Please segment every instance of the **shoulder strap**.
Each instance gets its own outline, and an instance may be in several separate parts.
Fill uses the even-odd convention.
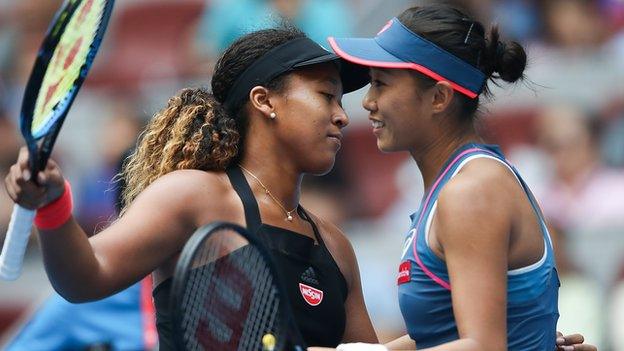
[[[260,214],[257,202],[249,185],[240,168],[236,166],[231,166],[226,171],[227,175],[234,189],[240,197],[244,207],[245,216],[247,227],[247,229],[254,233],[260,228],[261,222]]]
[[[311,224],[315,237],[319,245],[325,246],[317,226],[315,223],[304,209],[302,206],[298,206],[297,210],[300,216],[306,221]]]

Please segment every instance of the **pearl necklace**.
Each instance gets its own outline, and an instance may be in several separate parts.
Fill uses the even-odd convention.
[[[266,194],[286,213],[286,220],[291,221],[292,223],[293,219],[292,213],[298,208],[298,205],[293,209],[289,211],[284,207],[281,203],[268,189],[253,173],[239,164],[238,166],[256,180],[259,184],[264,189]]]

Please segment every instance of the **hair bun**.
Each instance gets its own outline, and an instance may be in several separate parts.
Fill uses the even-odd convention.
[[[524,71],[526,67],[527,59],[526,52],[520,44],[512,40],[508,45],[499,41],[495,63],[495,71],[499,74],[500,78],[508,82],[515,82],[524,77]]]
[[[527,56],[525,50],[518,42],[514,41],[506,42],[499,40],[498,26],[495,26],[491,28],[488,44],[486,50],[488,53],[487,57],[489,62],[486,66],[491,67],[485,71],[489,74],[491,78],[499,78],[507,82],[515,82],[523,78],[527,62]],[[492,74],[497,72],[497,77]]]

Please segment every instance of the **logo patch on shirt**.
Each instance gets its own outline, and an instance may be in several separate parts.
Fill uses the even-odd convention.
[[[301,274],[300,278],[301,280],[306,283],[316,285],[320,285],[320,284],[315,271],[312,267],[308,267],[308,269]]]
[[[400,264],[399,269],[398,277],[397,281],[397,285],[400,285],[409,282],[411,278],[410,274],[411,270],[411,261],[405,261]]]
[[[313,306],[317,306],[322,302],[323,296],[323,291],[312,287],[302,283],[299,283],[299,288],[303,298],[309,305]]]

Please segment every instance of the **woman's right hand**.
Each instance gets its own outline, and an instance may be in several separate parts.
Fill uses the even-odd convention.
[[[37,173],[37,183],[32,181],[28,163],[28,151],[26,147],[21,147],[17,162],[11,166],[9,173],[5,179],[5,186],[8,194],[14,202],[25,208],[33,210],[37,209],[57,199],[63,194],[65,185],[61,171],[57,164],[51,159],[49,159],[45,169]]]

